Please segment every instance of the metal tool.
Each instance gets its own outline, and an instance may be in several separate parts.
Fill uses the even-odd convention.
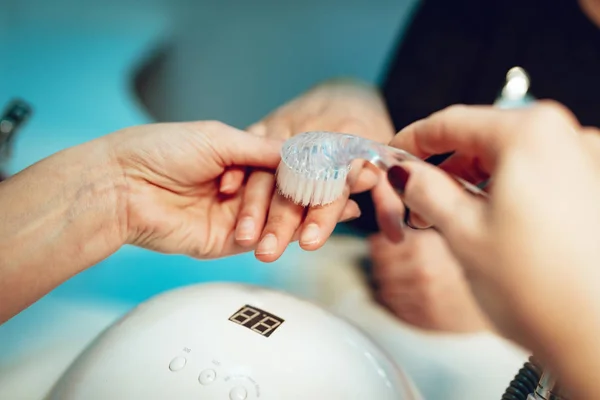
[[[12,154],[12,146],[17,132],[21,129],[32,114],[32,108],[26,101],[19,99],[14,99],[6,106],[0,118],[0,180],[4,179],[6,175],[4,170],[6,165]]]

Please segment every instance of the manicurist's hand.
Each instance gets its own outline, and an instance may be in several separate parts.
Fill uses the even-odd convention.
[[[479,307],[464,276],[464,272],[442,236],[433,229],[421,230],[406,229],[403,241],[393,244],[382,232],[369,238],[370,252],[376,284],[376,298],[399,319],[411,325],[426,330],[463,333],[482,331],[490,328],[489,322]]]
[[[422,158],[435,154],[456,152],[437,169],[424,163],[408,162],[390,172],[390,180],[402,193],[404,203],[441,234],[464,270],[479,304],[501,332],[534,352],[538,358],[558,374],[561,381],[573,391],[574,398],[600,398],[600,386],[594,372],[600,370],[600,177],[598,146],[600,139],[594,131],[582,130],[574,116],[562,106],[554,103],[542,102],[521,110],[499,110],[492,107],[454,106],[406,127],[391,143]],[[489,198],[476,197],[468,193],[442,170],[476,183],[492,177]]]

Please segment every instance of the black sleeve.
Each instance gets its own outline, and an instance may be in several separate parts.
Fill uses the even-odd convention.
[[[486,57],[486,41],[493,32],[491,25],[494,11],[489,2],[469,0],[423,0],[399,43],[389,67],[382,89],[393,122],[397,130],[436,111],[453,104],[469,102],[471,96],[469,92],[480,64]],[[366,192],[351,197],[360,205],[362,213],[360,218],[347,224],[349,228],[363,234],[370,234],[378,231],[373,204],[370,193]],[[429,158],[429,162],[440,163],[447,155]],[[491,94],[489,102],[493,102],[495,94]]]
[[[423,0],[421,5],[399,44],[382,88],[393,122],[398,130],[414,121],[425,117],[436,111],[453,104],[469,102],[471,96],[469,92],[481,71],[482,63],[486,60],[488,39],[493,35],[494,29],[493,6],[488,2],[468,0]],[[494,100],[492,93],[490,101]]]

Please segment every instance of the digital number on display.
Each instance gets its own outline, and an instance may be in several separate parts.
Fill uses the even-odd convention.
[[[284,320],[274,315],[257,308],[249,305],[245,305],[229,318],[229,320],[245,327],[265,337],[269,337],[284,321]]]

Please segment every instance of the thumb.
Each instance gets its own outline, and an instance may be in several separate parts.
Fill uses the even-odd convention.
[[[485,200],[474,196],[465,190],[461,185],[440,169],[426,163],[416,162],[405,162],[400,166],[392,167],[388,172],[388,179],[394,188],[399,191],[406,206],[416,213],[428,223],[434,225],[446,238],[452,247],[463,248],[477,238],[483,230]]]
[[[274,169],[278,166],[281,158],[280,151],[284,140],[257,136],[240,130],[234,137],[227,138],[223,147],[227,155],[226,161],[231,165],[245,166]]]

